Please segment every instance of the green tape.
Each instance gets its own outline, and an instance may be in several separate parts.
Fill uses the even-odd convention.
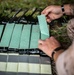
[[[39,29],[39,25],[33,25],[32,28],[31,38],[30,45],[30,49],[33,48],[38,48],[38,42],[40,35]]]
[[[28,49],[29,48],[29,44],[30,36],[31,25],[24,25],[24,26],[21,37],[20,45],[20,49]]]
[[[14,28],[14,29],[11,40],[9,48],[19,48],[20,40],[21,36],[22,28],[23,25],[21,24],[16,24]]]
[[[14,26],[14,23],[7,23],[7,24],[4,31],[1,41],[0,46],[4,47],[8,47],[11,37]]]

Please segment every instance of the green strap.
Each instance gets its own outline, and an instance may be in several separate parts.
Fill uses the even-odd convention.
[[[7,23],[7,24],[4,31],[1,41],[0,46],[4,47],[8,47],[11,37],[14,26],[14,23]]]
[[[29,75],[33,75],[34,74],[30,74],[31,73],[35,73],[35,74],[38,73],[36,74],[40,75],[40,70],[41,72],[40,68],[41,70],[40,64],[41,66],[40,61],[40,56],[38,55],[30,55],[29,58],[29,69]],[[31,63],[32,62],[34,63]],[[37,64],[34,64],[35,63]]]
[[[9,48],[19,48],[20,40],[21,37],[22,27],[24,25],[20,24],[16,24],[14,28],[11,40]]]
[[[31,25],[24,25],[21,37],[20,45],[20,49],[28,49],[29,48],[29,44],[30,36]]]
[[[49,57],[40,57],[41,67],[41,73],[44,74],[52,74],[51,67],[51,62]]]
[[[39,15],[41,16],[38,16],[39,25],[41,34],[41,39],[44,40],[49,37],[49,31],[48,27],[45,16],[43,15]]]
[[[29,55],[19,55],[19,59],[21,62],[19,62],[18,67],[18,72],[21,72],[26,73],[24,72],[28,73],[29,73]],[[24,62],[22,62],[22,61],[23,61]]]

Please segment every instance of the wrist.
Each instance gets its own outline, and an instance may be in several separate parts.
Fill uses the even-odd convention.
[[[54,61],[56,61],[61,53],[65,52],[63,51],[65,50],[61,49],[55,53],[53,57]]]
[[[52,59],[54,59],[56,62],[56,60],[61,53],[63,52],[63,48],[61,47],[56,47],[58,48],[54,49],[51,55]]]
[[[64,12],[63,13],[67,15],[70,15],[71,13],[71,11],[70,4],[66,4],[65,6],[64,4]]]

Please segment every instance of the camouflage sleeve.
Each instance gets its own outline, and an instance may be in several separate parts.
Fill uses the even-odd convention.
[[[70,4],[71,10],[70,8],[71,12],[71,15],[74,15],[74,4]]]

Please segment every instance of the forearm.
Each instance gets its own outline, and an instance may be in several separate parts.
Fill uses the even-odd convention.
[[[67,15],[74,15],[74,4],[68,4],[64,5],[64,11],[65,9],[64,13]]]

